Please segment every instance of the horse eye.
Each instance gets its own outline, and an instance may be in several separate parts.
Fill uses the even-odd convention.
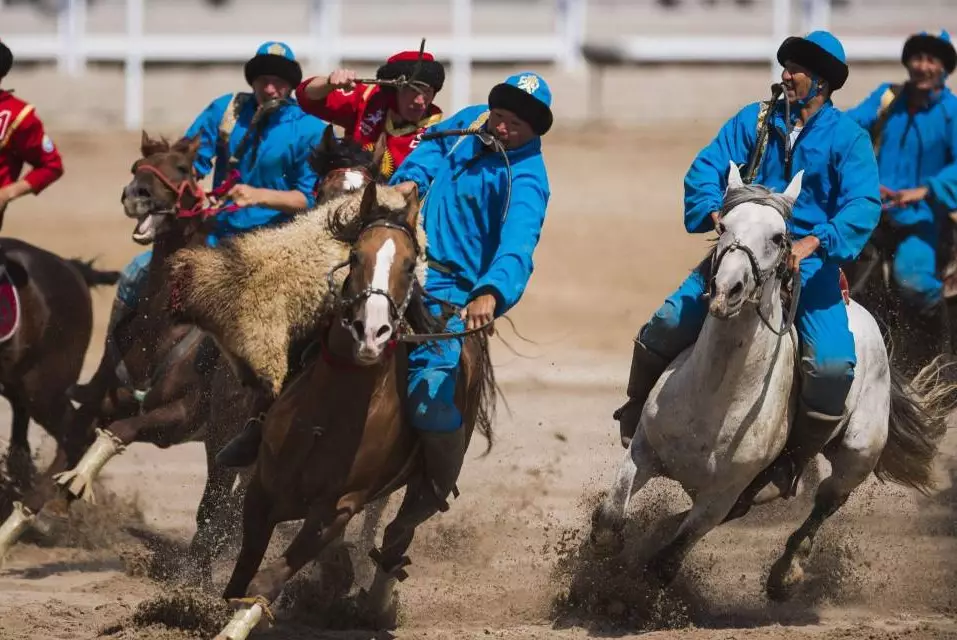
[[[777,233],[772,237],[772,241],[775,245],[780,246],[784,245],[785,237],[783,233]]]
[[[190,169],[188,165],[182,164],[176,166],[176,168],[180,173],[185,175],[189,173]]]

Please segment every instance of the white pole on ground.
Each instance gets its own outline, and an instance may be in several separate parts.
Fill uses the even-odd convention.
[[[339,43],[339,37],[341,28],[342,6],[342,0],[312,0],[310,7],[309,25],[311,45],[310,51],[306,52],[309,58],[309,62],[316,67],[315,74],[327,74],[339,66],[341,61]]]
[[[472,44],[472,0],[452,0],[452,49],[451,53],[452,71],[452,106],[454,112],[468,106],[470,100],[472,64],[471,50]]]
[[[86,26],[87,0],[67,0],[61,5],[57,18],[57,26],[61,49],[58,56],[58,71],[74,77],[80,76],[85,68],[85,54],[84,37]]]
[[[784,39],[791,35],[790,30],[791,8],[791,0],[773,0],[773,9],[772,28],[773,38],[772,47],[770,52],[771,82],[776,83],[780,81],[780,76],[782,69],[776,58],[777,49]]]
[[[125,62],[125,128],[131,132],[142,128],[144,117],[144,58],[142,46],[142,39],[144,32],[144,0],[127,0],[126,7],[126,38],[127,44]]]
[[[576,72],[584,69],[584,60],[581,49],[585,38],[587,13],[587,0],[557,0],[556,28],[559,45],[559,51],[565,71],[570,72]]]

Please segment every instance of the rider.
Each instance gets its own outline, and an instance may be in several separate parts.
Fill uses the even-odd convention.
[[[853,260],[866,244],[880,217],[879,179],[875,159],[865,131],[832,104],[830,95],[843,86],[849,73],[842,44],[830,33],[817,30],[804,37],[788,37],[777,51],[777,60],[784,68],[782,75],[786,101],[776,101],[770,111],[764,103],[752,103],[737,113],[696,157],[685,177],[685,227],[692,234],[714,231],[727,183],[728,163],[745,164],[757,150],[755,171],[744,179],[782,191],[796,172],[804,169],[803,187],[787,225],[794,240],[787,266],[800,273],[802,285],[795,323],[801,342],[802,397],[793,432],[798,438],[761,477],[771,479],[788,496],[807,463],[822,449],[841,420],[856,365],[855,348],[839,283],[839,263]],[[701,263],[640,331],[635,342],[626,402],[614,415],[620,422],[622,444],[627,447],[635,432],[647,397],[670,361],[695,341],[707,315],[708,261]],[[766,146],[756,149],[757,131],[766,123],[770,125]]]
[[[301,81],[302,71],[291,49],[284,42],[264,42],[244,66],[245,78],[254,91],[223,95],[211,102],[186,131],[186,137],[199,136],[201,141],[194,163],[194,171],[202,179],[212,170],[214,188],[226,183],[233,169],[238,170],[239,180],[227,190],[225,198],[241,208],[218,216],[207,243],[214,246],[224,238],[288,220],[295,214],[315,206],[316,175],[310,167],[308,159],[314,147],[318,145],[327,124],[305,113],[291,97],[293,89]],[[124,270],[119,283],[109,323],[108,336],[120,320],[133,312],[146,280],[151,250],[137,256]],[[105,357],[91,382],[74,389],[71,395],[80,402],[96,401],[99,383],[112,367]]]
[[[31,105],[14,96],[13,91],[0,88],[0,224],[3,212],[9,203],[29,193],[38,194],[64,175],[60,154]],[[10,71],[13,63],[13,53],[4,43],[0,41],[0,84]],[[31,170],[21,178],[24,163],[31,165]]]
[[[429,134],[474,127],[493,135],[494,140],[470,136],[441,137],[422,142],[391,179],[392,184],[413,180],[418,187],[427,242],[428,271],[425,284],[433,314],[442,311],[435,298],[463,309],[446,324],[449,332],[481,329],[514,307],[523,294],[533,269],[532,255],[540,237],[550,192],[540,139],[553,125],[551,89],[540,75],[528,72],[511,76],[491,89],[487,104],[468,107],[430,130]],[[423,444],[426,470],[435,494],[425,494],[440,511],[448,509],[445,499],[453,489],[465,456],[466,443],[461,414],[453,402],[462,343],[459,338],[418,346],[410,352],[408,388],[410,419]],[[496,140],[505,148],[496,150]]]
[[[442,120],[442,111],[432,101],[444,84],[445,74],[443,66],[430,53],[424,52],[420,60],[419,51],[404,51],[394,55],[375,73],[378,80],[407,80],[402,86],[367,85],[356,81],[356,72],[346,69],[335,70],[326,78],[311,77],[297,87],[296,96],[305,111],[344,128],[347,135],[362,143],[365,148],[372,150],[381,134],[385,133],[386,149],[380,167],[383,178],[389,178],[418,144],[424,131]]]
[[[870,132],[878,163],[887,218],[902,238],[894,256],[893,274],[902,296],[926,318],[939,317],[943,286],[937,268],[937,252],[942,223],[949,210],[946,199],[938,197],[946,170],[957,168],[957,98],[944,84],[957,65],[957,53],[948,32],[942,31],[936,34],[922,32],[910,36],[904,44],[901,60],[909,75],[908,81],[902,84],[884,83],[848,114]]]

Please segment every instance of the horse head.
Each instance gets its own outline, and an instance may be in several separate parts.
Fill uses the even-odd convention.
[[[761,185],[747,185],[742,180],[737,166],[731,162],[728,184],[718,222],[719,239],[713,254],[710,288],[711,300],[709,311],[715,317],[724,319],[734,316],[748,303],[759,304],[766,287],[780,282],[791,247],[791,242],[786,222],[800,193],[803,171],[798,172],[783,193],[775,193]]]
[[[371,183],[379,181],[380,175],[379,169],[386,146],[384,132],[379,138],[373,150],[366,149],[363,145],[354,139],[345,137],[337,140],[331,126],[326,128],[319,144],[314,150],[309,161],[312,168],[322,178],[317,188],[319,202],[325,202],[341,194],[361,190]]]
[[[137,220],[132,239],[142,245],[151,244],[159,235],[183,226],[183,221],[194,216],[188,215],[203,206],[204,194],[197,181],[193,164],[200,142],[199,137],[183,138],[171,145],[165,139],[153,140],[143,131],[141,143],[141,157],[132,166],[133,179],[123,188],[121,199],[126,215]],[[189,226],[195,226],[191,220]]]
[[[419,206],[417,186],[409,181],[393,187],[378,186],[373,182],[365,187],[357,217],[334,228],[334,235],[340,240],[351,244],[347,276],[344,281],[337,306],[339,321],[352,337],[352,357],[359,364],[367,366],[379,362],[400,336],[406,324],[406,314],[414,300],[420,264],[424,254],[418,227]],[[415,307],[423,306],[419,297]]]

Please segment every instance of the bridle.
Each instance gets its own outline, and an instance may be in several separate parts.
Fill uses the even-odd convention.
[[[192,176],[183,180],[177,185],[153,165],[141,163],[134,170],[134,174],[143,173],[150,173],[175,194],[176,200],[172,207],[161,210],[151,211],[150,215],[171,214],[178,218],[184,218],[199,217],[203,219],[222,213],[235,211],[239,209],[238,205],[233,204],[216,207],[209,207],[205,206],[208,199],[220,199],[234,186],[238,183],[239,177],[238,171],[232,171],[225,181],[207,195],[201,186],[196,182]],[[194,202],[190,207],[183,204],[186,197],[192,198]]]
[[[762,270],[752,249],[735,238],[729,244],[719,251],[715,251],[712,255],[709,291],[714,291],[714,281],[723,259],[732,252],[742,251],[748,259],[749,265],[756,284],[746,303],[755,304],[757,313],[762,322],[776,335],[782,336],[788,333],[793,325],[801,292],[802,283],[800,276],[795,277],[792,271],[787,268],[786,259],[792,248],[791,235],[786,232],[776,258],[770,267]],[[760,304],[761,296],[767,283],[780,279],[784,285],[791,279],[792,289],[791,302],[788,315],[782,322],[779,328],[774,328],[762,312]]]

